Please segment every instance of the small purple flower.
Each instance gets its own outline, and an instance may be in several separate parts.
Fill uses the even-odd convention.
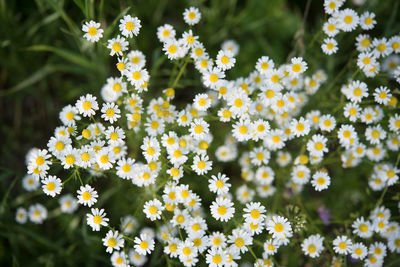
[[[356,263],[360,261],[359,259],[356,259],[352,257],[349,255],[348,254],[348,258],[347,256],[349,262],[352,263]]]
[[[330,224],[330,220],[332,217],[332,216],[329,209],[324,206],[319,206],[317,210],[320,217],[324,224],[324,225],[328,225]]]

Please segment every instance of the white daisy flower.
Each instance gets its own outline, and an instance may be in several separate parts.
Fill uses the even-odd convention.
[[[231,185],[232,184],[228,183],[229,179],[225,174],[218,173],[217,176],[213,175],[211,177],[208,182],[209,182],[209,187],[210,191],[217,194],[218,195],[223,195],[229,192],[229,187],[230,189]]]
[[[128,48],[129,43],[127,42],[125,38],[118,35],[117,37],[109,40],[108,39],[108,43],[107,48],[110,49],[110,55],[112,56],[116,54],[120,56],[122,56],[124,51],[126,51]]]
[[[79,113],[85,117],[89,117],[95,115],[95,111],[99,109],[98,104],[95,97],[90,94],[88,94],[84,96],[79,97],[81,98],[76,102],[75,107],[78,109]]]
[[[84,37],[85,38],[90,41],[92,42],[96,42],[100,40],[99,39],[103,37],[103,29],[100,28],[100,23],[94,22],[96,21],[90,20],[92,21],[87,22],[86,21],[84,25],[82,25],[82,31],[85,32]]]
[[[108,122],[113,123],[115,122],[121,117],[120,113],[120,109],[117,107],[119,106],[114,103],[103,103],[103,105],[101,111],[103,114],[100,116],[106,121],[110,121]]]
[[[312,177],[311,183],[314,188],[316,191],[320,191],[324,190],[328,188],[330,184],[330,180],[331,180],[329,176],[326,172],[321,171],[317,171]]]
[[[91,213],[87,214],[87,224],[92,227],[92,230],[95,231],[100,231],[100,227],[103,226],[107,226],[108,224],[109,219],[104,216],[106,216],[106,212],[105,214],[104,209],[92,208],[91,211]]]
[[[233,55],[233,53],[228,50],[220,50],[217,55],[216,63],[218,67],[222,70],[227,70],[232,68],[235,64],[236,60]]]
[[[322,237],[318,234],[314,235],[312,235],[305,239],[304,240],[302,244],[301,243],[302,250],[306,256],[307,255],[311,257],[311,258],[315,258],[320,256],[320,254],[324,248],[323,243],[324,237]]]
[[[325,38],[321,47],[324,53],[328,55],[331,55],[336,53],[338,49],[338,44],[336,40],[332,38]]]
[[[210,207],[211,213],[216,220],[228,222],[234,215],[235,209],[233,206],[234,205],[232,201],[227,198],[222,197],[218,197],[215,201],[213,201]]]
[[[45,194],[49,195],[53,197],[54,197],[60,193],[62,189],[62,184],[61,179],[60,179],[55,176],[51,176],[51,175],[46,178],[42,180],[42,188]]]
[[[189,25],[194,25],[198,23],[199,22],[201,18],[201,14],[198,8],[194,7],[191,7],[187,9],[186,8],[183,14],[184,21]]]
[[[176,32],[174,28],[169,24],[164,24],[163,26],[159,26],[157,29],[157,35],[158,39],[162,42],[165,42],[170,39],[174,39],[175,37]]]
[[[161,214],[164,209],[164,207],[160,200],[154,199],[146,202],[145,203],[143,209],[144,214],[145,212],[146,217],[152,221],[157,220],[161,218]]]
[[[111,253],[114,251],[112,250],[120,250],[124,245],[124,240],[122,235],[118,233],[118,231],[113,232],[112,230],[109,230],[106,235],[102,240],[103,241],[103,245],[107,247],[106,252]]]
[[[80,188],[81,189],[77,190],[78,198],[78,203],[90,207],[95,203],[97,202],[98,193],[90,185],[86,184],[85,186],[80,186]]]
[[[335,252],[339,254],[346,255],[351,252],[352,242],[348,237],[343,235],[344,236],[339,236],[334,239],[333,242],[333,248]]]
[[[133,35],[137,36],[141,27],[141,22],[137,17],[133,17],[129,15],[125,15],[120,21],[119,28],[122,34],[123,35],[127,37],[133,37]]]

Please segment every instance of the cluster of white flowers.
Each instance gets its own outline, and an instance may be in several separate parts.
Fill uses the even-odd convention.
[[[293,222],[277,213],[276,206],[264,204],[266,199],[277,194],[275,180],[279,179],[291,196],[298,195],[307,186],[317,192],[328,189],[338,178],[330,176],[326,167],[335,155],[345,168],[354,167],[366,160],[375,166],[367,184],[374,191],[382,191],[398,182],[400,169],[387,152],[399,151],[400,116],[396,111],[397,99],[387,86],[371,86],[360,80],[349,80],[341,88],[342,97],[337,110],[322,113],[318,108],[303,114],[302,108],[308,104],[310,99],[329,79],[323,70],[313,71],[302,57],[294,57],[285,64],[279,65],[267,56],[260,57],[249,75],[228,81],[226,72],[235,66],[239,45],[231,39],[223,43],[215,58],[210,56],[193,27],[182,33],[180,37],[172,25],[166,24],[157,28],[157,36],[161,43],[166,57],[181,67],[179,73],[160,97],[155,97],[145,106],[144,96],[150,84],[145,55],[139,50],[129,50],[130,39],[138,35],[141,25],[138,18],[127,15],[120,20],[120,35],[107,41],[111,56],[117,57],[116,66],[121,76],[108,78],[101,90],[101,96],[106,103],[100,104],[96,97],[89,94],[81,96],[75,104],[64,107],[60,113],[61,126],[56,128],[45,149],[33,149],[27,156],[28,175],[23,179],[23,187],[29,191],[36,190],[41,184],[44,193],[52,197],[62,194],[63,184],[73,180],[80,184],[75,197],[67,193],[58,199],[63,213],[74,213],[79,204],[92,208],[85,219],[94,232],[106,227],[108,231],[103,242],[114,266],[143,265],[157,244],[156,239],[161,243],[168,258],[177,258],[185,266],[196,266],[203,255],[206,263],[212,266],[237,266],[243,254],[249,251],[255,256],[251,248],[259,243],[265,252],[255,260],[255,266],[274,266],[273,257],[281,246],[288,246],[294,234]],[[364,260],[366,266],[382,266],[388,247],[391,252],[400,253],[400,230],[398,222],[390,221],[390,210],[379,204],[371,213],[368,220],[361,216],[352,224],[353,235],[345,231],[331,240],[317,232],[304,239],[300,247],[305,255],[314,258],[319,257],[327,245],[331,246],[336,254]],[[92,176],[101,176],[106,170],[124,183],[131,183],[153,196],[140,203],[146,223],[157,222],[156,232],[147,226],[138,231],[140,220],[129,215],[123,217],[120,230],[113,228],[105,210],[96,206],[101,195],[82,173],[88,173]],[[361,15],[350,9],[338,10],[346,1],[326,0],[323,7],[330,16],[323,28],[328,37],[321,48],[329,55],[337,51],[337,43],[332,38],[341,31],[348,32],[360,27],[364,30],[371,30],[376,23],[374,13],[366,12]],[[371,40],[365,34],[357,37],[358,62],[367,77],[377,75],[380,68],[379,57],[400,62],[394,54],[399,52],[399,36]],[[191,61],[200,75],[204,89],[193,97],[193,101],[180,110],[173,103],[180,78]],[[209,191],[215,196],[209,205],[203,205],[202,197],[181,180],[189,175],[196,179],[207,179]],[[41,204],[30,206],[28,211],[18,207],[16,221],[24,224],[28,217],[32,222],[42,223],[48,213]],[[214,170],[217,164],[236,161],[243,180],[234,182],[225,174]],[[83,25],[84,37],[93,42],[102,38],[103,31],[98,23],[92,21]],[[137,158],[133,159],[126,143],[132,133],[143,138]],[[183,13],[184,21],[192,27],[201,20],[201,12],[192,6]],[[209,149],[214,140],[215,124],[223,125],[231,132],[212,146],[214,153]],[[51,166],[56,164],[73,171],[71,176],[60,179],[52,174]],[[208,223],[212,221],[232,226],[210,232]],[[288,169],[288,179],[275,175],[282,169]],[[292,151],[286,146],[290,144],[300,144],[299,151]],[[355,242],[360,238],[366,242]],[[137,233],[133,239],[128,236]]]
[[[388,74],[391,78],[396,79],[400,84],[400,55],[396,55],[400,53],[400,35],[396,35],[392,36],[388,39],[384,37],[380,38],[372,38],[369,34],[361,33],[356,37],[355,48],[358,53],[357,60],[357,64],[361,71],[368,77],[375,77],[381,70]],[[373,29],[377,23],[375,19],[376,15],[372,12],[366,11],[361,14],[350,8],[340,9],[345,2],[340,0],[325,0],[324,5],[325,11],[329,16],[323,27],[323,31],[326,36],[321,47],[324,53],[330,55],[334,54],[339,50],[338,43],[334,38],[342,31],[346,33],[360,29],[363,31],[369,31]]]

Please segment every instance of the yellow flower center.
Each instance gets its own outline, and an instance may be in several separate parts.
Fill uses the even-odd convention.
[[[98,30],[97,29],[97,28],[92,26],[92,28],[91,26],[88,30],[88,34],[91,36],[93,36],[97,35]]]
[[[239,248],[243,247],[245,243],[243,238],[239,237],[240,238],[236,238],[235,243],[235,245]]]
[[[88,200],[92,199],[91,198],[91,193],[87,191],[86,191],[82,193],[82,198],[87,201]]]
[[[224,65],[225,64],[229,63],[229,57],[225,56],[224,55],[221,59],[221,61]]]
[[[153,206],[152,205],[149,209],[149,212],[154,215],[155,214],[156,214],[158,210],[157,207]]]
[[[59,150],[63,150],[65,146],[63,142],[59,141],[55,144],[55,146],[56,150],[61,151]]]
[[[48,191],[52,191],[56,188],[55,183],[51,182],[49,182],[46,186],[46,187]]]
[[[130,21],[126,23],[125,26],[128,31],[132,31],[135,27],[135,24],[132,22]]]
[[[219,206],[217,210],[218,214],[223,215],[227,213],[227,208],[224,206]]]
[[[275,224],[274,228],[276,232],[282,232],[284,228],[282,224],[280,223],[276,223],[278,224]]]

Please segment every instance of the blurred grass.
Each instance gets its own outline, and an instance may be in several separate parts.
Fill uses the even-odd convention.
[[[26,171],[24,160],[25,154],[32,146],[45,147],[48,139],[59,124],[58,113],[64,105],[73,103],[82,94],[91,93],[97,96],[107,77],[117,75],[114,66],[115,60],[108,56],[108,51],[103,44],[92,45],[83,40],[80,28],[83,22],[92,19],[101,22],[105,31],[103,41],[115,35],[118,30],[118,20],[124,13],[138,16],[142,22],[142,28],[132,47],[143,51],[147,59],[147,67],[152,75],[150,85],[152,96],[158,95],[161,90],[167,87],[168,76],[158,70],[171,68],[170,62],[163,60],[160,44],[156,38],[156,28],[165,23],[172,24],[180,35],[186,28],[181,15],[186,7],[193,5],[200,7],[202,19],[195,31],[210,52],[211,56],[215,56],[222,42],[227,39],[235,39],[240,45],[240,51],[235,68],[228,73],[228,79],[248,75],[261,55],[268,55],[281,65],[297,45],[293,37],[301,29],[306,0],[252,0],[248,1],[232,0],[158,1],[154,0],[140,1],[123,0],[119,1],[91,0],[58,1],[54,0],[14,1],[0,0],[0,135],[2,139],[0,165],[1,206],[0,211],[0,266],[74,266],[78,265],[88,266],[109,264],[109,260],[105,254],[98,233],[88,232],[85,221],[85,213],[81,211],[78,216],[66,215],[45,222],[44,226],[28,225],[16,225],[14,218],[16,204],[21,205],[29,196],[34,202],[49,199],[35,194],[22,198],[17,196],[22,192],[21,179]],[[347,196],[337,200],[337,194],[344,194],[365,185],[366,181],[359,181],[360,175],[356,170],[346,171],[346,177],[340,169],[332,168],[333,176],[352,181],[341,183],[326,198],[325,203],[331,203],[339,218],[345,218],[348,210],[357,209],[359,203],[369,200],[352,194],[358,200],[349,204]],[[348,55],[344,52],[352,49],[352,43],[346,41],[336,57],[330,57],[326,62],[321,60],[319,48],[321,39],[317,40],[307,52],[312,70],[327,65],[328,74],[336,72],[347,63]],[[397,1],[374,1],[368,2],[369,7],[379,15],[378,19],[391,10],[388,20],[378,24],[372,35],[381,33],[392,34],[399,31],[399,13],[390,6],[399,6]],[[309,42],[319,30],[323,16],[322,1],[312,1],[305,27],[305,43]],[[125,202],[119,202],[117,207],[104,205],[115,226],[120,216],[129,212],[140,196],[125,195]],[[99,178],[96,183],[103,188],[116,186],[101,197],[103,202],[121,191],[126,192],[133,187],[115,183],[105,178]],[[335,86],[330,94],[321,90],[321,94],[335,98],[338,90]],[[313,202],[311,190],[304,201],[311,201],[314,207],[319,205],[319,200]],[[186,99],[194,94],[185,90],[179,97]],[[303,262],[302,258],[290,258],[288,263]],[[193,67],[189,65],[186,77],[193,76]],[[59,204],[52,200],[49,211],[54,210]],[[73,187],[67,187],[63,192],[73,192]],[[198,90],[199,84],[188,87]],[[196,187],[207,186],[201,182]],[[345,207],[342,214],[338,208]]]

